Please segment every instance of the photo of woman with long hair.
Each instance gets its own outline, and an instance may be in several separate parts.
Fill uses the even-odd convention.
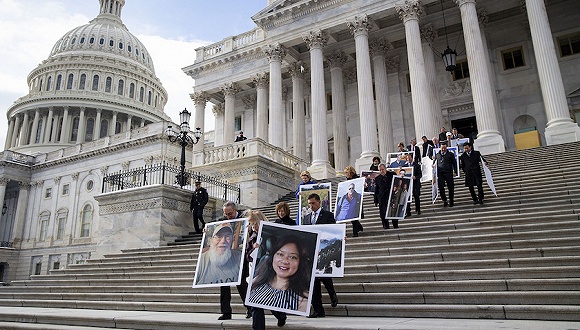
[[[262,308],[287,312],[300,315],[308,315],[309,305],[309,294],[313,280],[313,266],[318,236],[315,232],[306,231],[293,227],[280,227],[280,225],[268,223],[261,223],[261,231],[260,235],[261,241],[260,248],[257,257],[247,301],[248,305]]]

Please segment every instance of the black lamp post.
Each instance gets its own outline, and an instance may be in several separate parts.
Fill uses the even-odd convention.
[[[448,35],[447,31],[445,18],[443,4],[443,0],[440,1],[441,7],[443,19],[444,29],[446,38],[447,46],[447,47],[442,54],[441,54],[446,67],[446,71],[452,72],[455,70],[456,66],[456,58],[457,54],[455,50],[452,50],[449,46]]]
[[[188,144],[197,144],[203,135],[203,133],[199,127],[193,131],[193,137],[189,135],[190,129],[189,122],[191,114],[186,108],[180,114],[180,122],[181,122],[179,131],[174,130],[172,126],[168,126],[164,133],[168,136],[168,138],[171,143],[178,141],[181,147],[181,155],[180,164],[181,166],[180,173],[178,176],[178,182],[181,187],[185,186],[187,179],[185,175],[185,149]]]

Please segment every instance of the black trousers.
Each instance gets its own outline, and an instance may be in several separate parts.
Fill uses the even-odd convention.
[[[321,283],[323,283],[328,293],[331,297],[336,294],[333,283],[332,278],[319,278],[315,278],[312,296],[312,301],[311,301],[314,312],[323,315],[325,314],[324,308],[322,304],[322,300]]]
[[[385,219],[386,215],[387,215],[387,211],[389,208],[389,204],[385,201],[381,203],[379,203],[379,213],[382,224],[385,229],[389,228],[389,223],[388,219]],[[392,219],[393,226],[394,228],[398,228],[398,219]]]
[[[416,182],[420,180],[418,180],[413,182],[413,188],[412,192],[413,198],[415,205],[415,210],[417,213],[420,212],[420,202],[421,186],[420,182]],[[407,203],[407,213],[411,213],[411,203]]]
[[[230,286],[221,286],[220,289],[220,309],[222,314],[232,314],[231,301],[231,290]],[[249,266],[247,262],[244,262],[242,270],[242,277],[241,284],[236,286],[238,292],[243,302],[245,303],[246,296],[248,285],[246,278],[249,273]],[[244,305],[249,311],[250,308]]]
[[[264,309],[255,307],[252,307],[252,329],[255,330],[263,330],[266,328],[265,325],[265,318]],[[287,317],[286,313],[282,312],[275,311],[271,311],[272,314],[279,320],[285,320]]]
[[[472,198],[474,202],[481,201],[483,201],[484,197],[484,194],[482,182],[481,181],[477,183],[477,188],[478,192],[476,197],[474,186],[473,185],[468,187]]]
[[[196,234],[197,233],[201,233],[201,231],[199,225],[200,223],[203,229],[204,225],[205,227],[205,223],[203,219],[203,208],[195,208],[191,211],[193,211],[193,222]]]
[[[445,202],[447,202],[447,198],[445,190],[445,186],[446,184],[448,189],[449,195],[449,201],[452,205],[454,202],[454,185],[453,174],[451,173],[438,173],[437,176],[439,193],[441,197],[441,199]]]

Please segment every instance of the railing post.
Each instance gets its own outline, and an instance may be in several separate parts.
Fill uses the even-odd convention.
[[[161,184],[165,184],[165,161],[163,161],[162,166],[162,175]]]

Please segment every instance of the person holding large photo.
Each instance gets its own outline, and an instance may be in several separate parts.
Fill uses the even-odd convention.
[[[256,210],[245,210],[243,217],[248,217],[248,239],[246,244],[245,261],[245,266],[254,261],[251,255],[252,253],[259,245],[257,241],[260,223],[262,221],[268,221],[264,214],[260,211]],[[265,329],[265,317],[263,308],[251,307],[252,315],[252,330],[261,330]],[[271,311],[278,321],[277,324],[280,327],[285,326],[287,317],[285,312]],[[249,299],[252,299],[251,295]]]
[[[415,205],[415,210],[418,216],[421,214],[420,207],[421,179],[422,175],[421,164],[418,162],[414,161],[410,154],[407,157],[408,162],[408,166],[413,168],[413,173],[412,177],[413,187],[412,192],[413,198]],[[409,202],[407,205],[406,216],[411,216],[411,205]]]
[[[197,284],[228,283],[237,282],[240,267],[241,253],[239,250],[232,249],[233,233],[232,227],[227,223],[221,223],[214,228],[209,241],[209,248],[201,254],[200,258],[199,267],[197,270]]]
[[[380,174],[375,178],[375,187],[374,200],[375,206],[379,206],[379,213],[382,224],[384,229],[389,229],[389,224],[386,218],[388,206],[389,206],[388,201],[391,188],[392,179],[394,175],[392,171],[387,172],[387,168],[385,164],[379,164],[379,170]]]
[[[231,319],[232,315],[231,300],[231,288],[228,286],[220,286],[220,309],[222,314],[217,320],[226,320]],[[223,204],[223,212],[224,220],[230,220],[240,218],[241,214],[237,209],[237,205],[233,202],[229,201]],[[246,278],[249,274],[248,267],[242,267],[242,277],[240,285],[236,285],[237,290],[242,300],[245,301],[248,284]],[[246,306],[247,310],[246,314],[246,318],[251,318],[251,311],[250,307]],[[238,269],[239,272],[239,266]]]
[[[338,219],[345,219],[358,217],[358,211],[361,210],[360,219],[364,218],[364,213],[361,208],[360,204],[362,199],[361,194],[357,192],[354,188],[354,184],[349,185],[349,190],[339,201],[336,206],[337,211],[336,213]],[[347,179],[348,180],[359,178],[359,176],[353,166],[347,166],[344,171]],[[363,227],[359,220],[352,220],[351,223],[353,227],[353,237],[358,237],[359,232],[363,231]]]
[[[437,175],[438,189],[445,206],[454,207],[454,174],[458,172],[455,155],[452,152],[447,150],[447,142],[440,142],[441,149],[435,156],[434,161],[437,167]],[[445,186],[446,184],[449,191],[449,203],[448,203],[445,191]]]
[[[485,165],[487,165],[487,163],[480,153],[479,151],[473,150],[473,144],[469,142],[463,144],[464,152],[459,158],[460,162],[460,168],[465,172],[465,186],[468,187],[474,204],[484,204],[484,193],[482,183],[482,176],[480,164],[482,159]],[[478,192],[477,197],[475,193],[474,186],[477,186]]]
[[[312,303],[313,311],[308,318],[316,318],[325,317],[325,312],[322,303],[321,283],[323,283],[330,297],[332,307],[336,307],[338,304],[338,299],[333,283],[332,278],[315,278],[312,296]],[[312,211],[309,224],[315,225],[318,224],[335,224],[336,222],[332,213],[328,211],[324,210],[320,207],[321,202],[320,197],[318,194],[313,193],[308,196],[308,203]]]
[[[299,199],[300,197],[300,190],[302,185],[304,185],[315,184],[316,182],[312,180],[311,176],[309,171],[302,171],[301,173],[301,177],[302,181],[298,186],[295,193],[296,198]],[[296,219],[296,224],[300,224],[300,212],[297,212]]]
[[[278,216],[278,219],[275,220],[275,223],[283,224],[293,226],[291,225],[296,225],[296,221],[291,219],[290,216],[290,208],[288,203],[284,202],[281,202],[277,204],[275,209]]]

